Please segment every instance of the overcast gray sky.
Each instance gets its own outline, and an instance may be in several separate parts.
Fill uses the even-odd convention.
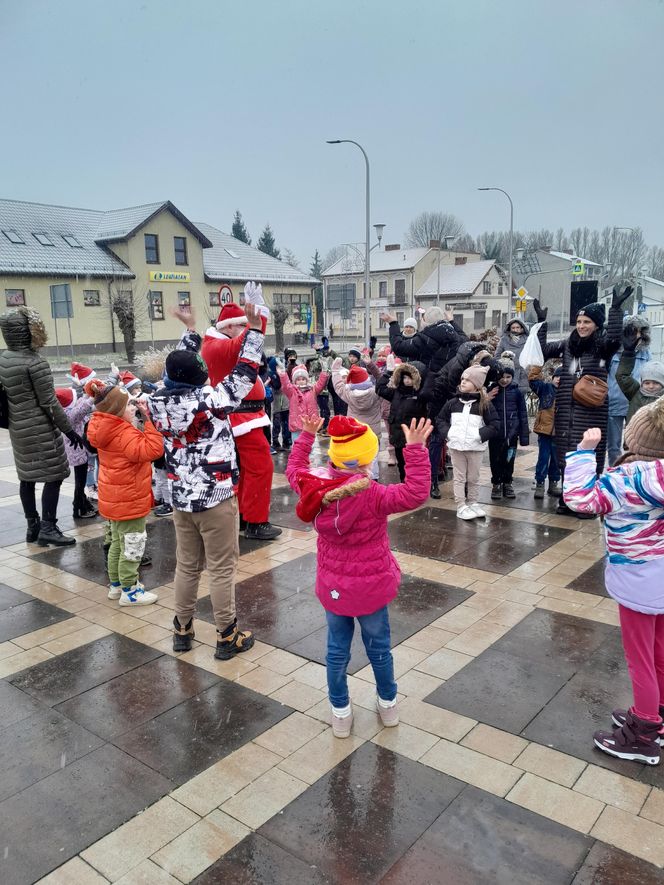
[[[642,226],[649,243],[664,246],[663,168],[664,136],[662,47],[664,39],[663,0],[463,0],[413,0],[396,3],[389,0],[257,0],[231,3],[226,0],[0,0],[0,76],[2,84],[1,197],[104,209],[169,198],[188,216],[230,231],[233,211],[240,207],[255,243],[266,220],[273,225],[278,246],[292,248],[306,268],[316,247],[323,253],[339,242],[364,240],[364,170],[361,154],[350,145],[326,146],[326,138],[352,138],[364,144],[372,163],[372,222],[386,222],[385,242],[401,242],[409,220],[422,209],[439,209],[460,215],[471,233],[508,226],[507,204],[502,195],[477,193],[478,185],[497,185],[511,192],[515,203],[515,226],[521,229],[611,225]]]

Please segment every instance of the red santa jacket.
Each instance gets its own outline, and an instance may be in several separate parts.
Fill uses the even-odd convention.
[[[229,375],[235,368],[247,331],[233,339],[213,327],[207,330],[202,343],[201,354],[207,365],[211,384],[215,386]],[[234,437],[239,437],[257,428],[269,425],[270,421],[264,409],[265,387],[258,377],[255,383],[238,408],[229,415]],[[267,325],[267,318],[262,316],[262,330],[264,335]]]

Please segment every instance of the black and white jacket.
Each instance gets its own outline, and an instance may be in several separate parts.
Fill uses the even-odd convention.
[[[500,431],[500,420],[496,410],[492,404],[488,403],[484,415],[480,413],[479,394],[458,394],[444,405],[436,421],[436,428],[451,449],[463,451],[483,451],[487,448],[488,440],[499,435]]]
[[[258,330],[248,330],[237,363],[232,373],[215,387],[209,385],[193,388],[187,386],[164,388],[147,400],[151,419],[164,438],[165,457],[169,477],[172,481],[173,507],[179,511],[199,512],[213,507],[233,495],[233,487],[238,483],[238,472],[233,434],[227,415],[238,407],[255,382],[263,350],[264,335]],[[196,350],[196,340],[186,340],[186,332],[182,341],[188,349]]]

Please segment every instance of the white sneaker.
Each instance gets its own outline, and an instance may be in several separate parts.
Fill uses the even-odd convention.
[[[477,517],[477,515],[473,509],[469,505],[463,504],[458,508],[457,513],[457,518],[465,520],[471,520]]]
[[[124,606],[148,605],[157,602],[158,596],[156,593],[145,590],[142,584],[138,583],[127,590],[122,590],[119,605]]]
[[[467,505],[471,509],[472,509],[475,514],[475,516],[479,518],[483,518],[487,515],[485,510],[477,503]]]
[[[122,592],[120,585],[115,586],[111,584],[108,591],[107,598],[111,600],[116,600],[121,598]]]

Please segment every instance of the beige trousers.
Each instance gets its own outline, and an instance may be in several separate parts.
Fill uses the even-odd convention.
[[[194,617],[200,577],[203,568],[207,567],[210,585],[210,595],[216,627],[221,632],[235,620],[235,581],[239,550],[239,520],[237,498],[233,497],[211,508],[200,512],[187,512],[175,510],[173,514],[177,541],[177,560],[175,576],[175,610],[180,624],[184,626]]]
[[[479,482],[480,470],[484,453],[483,451],[465,451],[449,449],[450,456],[453,468],[454,492],[455,503],[460,506],[466,502],[470,504],[478,502],[479,494]],[[467,497],[465,488],[467,482]]]

